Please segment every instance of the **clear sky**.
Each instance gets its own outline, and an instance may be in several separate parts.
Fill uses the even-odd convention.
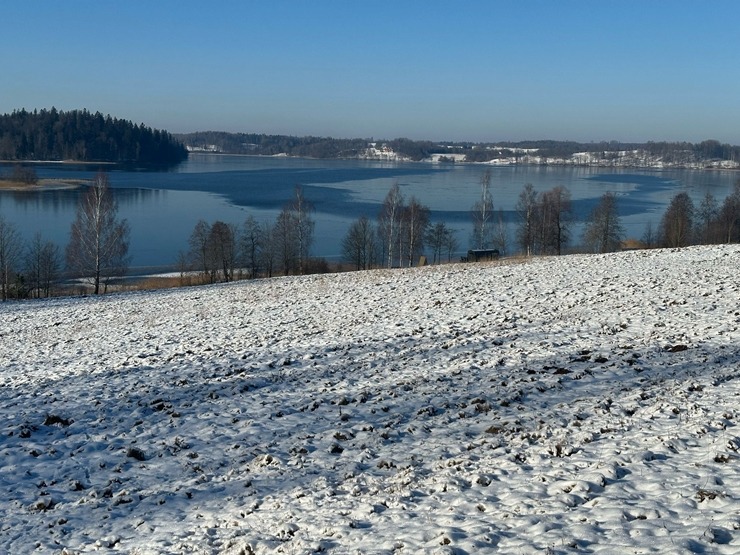
[[[709,138],[740,145],[740,1],[622,0],[618,2],[553,0],[540,1],[328,0],[112,1],[4,0],[1,8],[0,114],[23,108],[87,109],[174,132],[216,130],[299,135],[482,141],[543,139],[590,141],[704,140]]]

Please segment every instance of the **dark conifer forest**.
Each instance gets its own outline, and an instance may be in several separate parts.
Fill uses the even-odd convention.
[[[88,162],[106,162],[163,165],[174,164],[187,158],[187,152],[184,146],[167,132],[107,115],[103,116],[100,112],[92,113],[86,110],[59,111],[53,108],[30,112],[24,109],[0,116],[0,160],[70,160]]]

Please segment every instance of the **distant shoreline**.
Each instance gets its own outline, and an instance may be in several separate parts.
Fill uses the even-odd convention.
[[[0,179],[0,191],[21,192],[33,192],[45,190],[65,190],[76,189],[90,182],[90,180],[78,179],[41,179],[36,183],[27,183],[11,180]]]
[[[104,161],[89,161],[68,159],[64,160],[46,160],[25,159],[21,160],[0,160],[0,164],[40,164],[38,165],[48,164],[82,165],[116,165],[118,162]]]
[[[224,152],[191,150],[188,155],[203,156],[226,156],[260,158],[277,158],[300,159],[324,161],[358,161],[424,164],[444,166],[519,167],[565,167],[588,168],[621,169],[627,169],[658,172],[675,170],[740,172],[740,167],[727,167],[697,164],[667,164],[659,165],[627,163],[623,164],[603,163],[596,162],[592,163],[574,162],[559,160],[544,162],[527,161],[519,162],[502,163],[491,161],[486,162],[470,161],[443,161],[426,158],[421,160],[414,160],[402,158],[348,157],[319,158],[307,156],[298,156],[284,153],[272,154],[254,154],[234,152]]]
[[[545,162],[539,162],[530,160],[517,162],[442,161],[428,158],[420,160],[414,160],[403,158],[351,157],[338,157],[322,158],[307,156],[298,156],[285,153],[269,154],[252,154],[248,153],[198,150],[190,150],[187,154],[198,156],[228,156],[272,159],[277,158],[300,159],[324,161],[344,161],[353,160],[360,161],[405,163],[438,165],[445,166],[464,165],[490,167],[521,167],[525,166],[540,167],[565,167],[627,169],[647,171],[684,170],[699,171],[719,171],[740,172],[740,166],[730,167],[725,167],[718,165],[696,164],[664,164],[658,165],[650,164],[628,163],[623,164],[591,162],[575,162],[562,159],[556,159]],[[0,160],[0,164],[74,165],[93,166],[117,166],[118,162],[102,161],[55,160]],[[80,181],[71,186],[56,187],[52,185],[43,187],[27,185],[17,182],[17,189],[30,190],[45,188],[67,188],[76,187],[84,184],[86,180],[68,180],[48,179],[39,181],[71,182]],[[7,187],[7,180],[0,179],[0,190],[16,189],[16,186]]]

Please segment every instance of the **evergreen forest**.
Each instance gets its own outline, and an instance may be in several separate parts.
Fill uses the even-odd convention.
[[[166,165],[175,164],[187,158],[187,149],[169,133],[108,115],[104,116],[99,112],[92,113],[86,110],[59,111],[55,108],[30,111],[23,109],[0,115],[0,160],[12,161],[33,160],[71,160],[85,162],[107,162],[152,165]]]

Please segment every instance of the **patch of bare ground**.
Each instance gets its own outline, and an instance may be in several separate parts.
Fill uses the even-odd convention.
[[[0,179],[0,190],[23,192],[30,191],[49,190],[72,189],[77,188],[87,183],[89,180],[75,179],[42,179],[35,183],[28,183],[6,179]]]

